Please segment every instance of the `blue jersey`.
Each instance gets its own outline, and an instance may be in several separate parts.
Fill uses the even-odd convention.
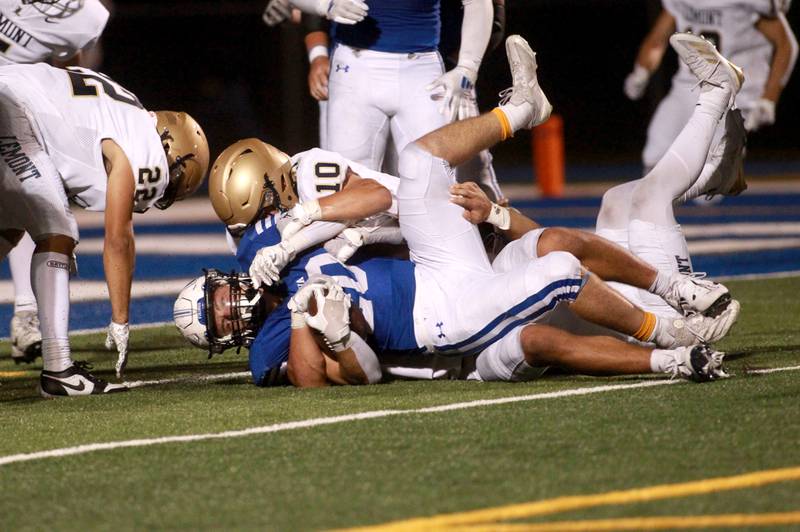
[[[334,43],[340,43],[356,48],[395,53],[427,52],[436,50],[439,43],[440,33],[440,0],[370,0],[368,13],[365,19],[355,25],[333,24],[331,31]]]
[[[414,275],[414,265],[410,261],[384,257],[357,259],[345,266],[337,261],[321,247],[317,246],[300,254],[280,272],[287,291],[286,298],[265,320],[250,348],[249,361],[254,383],[261,386],[270,384],[268,378],[272,370],[288,359],[290,335],[290,312],[287,306],[288,299],[303,285],[309,276],[320,273],[334,277],[351,297],[352,304],[359,307],[374,332],[367,340],[378,353],[398,353],[405,354],[422,351],[417,345],[413,324],[413,313],[416,285]],[[258,249],[279,243],[281,239],[274,214],[250,227],[241,239],[237,252],[237,259],[242,269],[247,272]]]

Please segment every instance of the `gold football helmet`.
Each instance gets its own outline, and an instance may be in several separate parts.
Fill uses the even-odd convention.
[[[248,138],[237,142],[225,149],[218,157],[212,167],[209,179],[209,195],[214,209],[220,220],[230,228],[242,228],[252,223],[264,214],[277,210],[288,210],[297,203],[295,176],[290,157],[273,146],[255,138]]]
[[[199,188],[203,181],[207,172],[210,158],[207,139],[201,127],[191,116],[184,112],[162,111],[156,111],[157,122],[156,126],[166,153],[170,176],[168,185],[163,196],[154,205],[160,209],[166,209],[175,201],[181,200],[193,193]]]

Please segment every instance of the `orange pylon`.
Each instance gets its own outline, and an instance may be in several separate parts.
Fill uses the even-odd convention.
[[[542,197],[559,197],[563,195],[565,176],[565,160],[564,151],[563,120],[559,115],[553,114],[547,121],[534,128],[532,136],[532,147],[534,172],[535,180],[538,184]]]

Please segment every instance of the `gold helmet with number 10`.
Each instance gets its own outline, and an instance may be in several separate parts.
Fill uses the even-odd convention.
[[[225,149],[218,157],[212,167],[209,179],[209,195],[214,209],[220,220],[232,230],[241,229],[254,222],[266,213],[276,210],[288,210],[297,203],[297,195],[294,171],[290,157],[279,149],[256,138],[248,138],[237,142]]]
[[[158,209],[167,209],[173,202],[181,200],[193,193],[201,186],[207,172],[210,158],[207,139],[200,125],[188,114],[184,112],[164,111],[156,111],[156,127],[166,154],[169,170],[169,182],[163,196],[154,204]]]

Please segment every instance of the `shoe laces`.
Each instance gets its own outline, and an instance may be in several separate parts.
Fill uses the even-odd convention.
[[[722,87],[721,83],[716,83],[711,80],[711,76],[713,76],[716,72],[722,61],[717,60],[712,70],[707,77],[699,79],[693,86],[691,90],[693,91],[704,83],[708,83],[716,87]]]
[[[510,100],[513,95],[514,90],[512,86],[508,88],[503,90],[497,95],[501,98],[499,104],[500,105],[505,105]]]
[[[73,366],[77,368],[81,373],[86,373],[90,371],[94,368],[93,364],[87,361],[73,361]]]

